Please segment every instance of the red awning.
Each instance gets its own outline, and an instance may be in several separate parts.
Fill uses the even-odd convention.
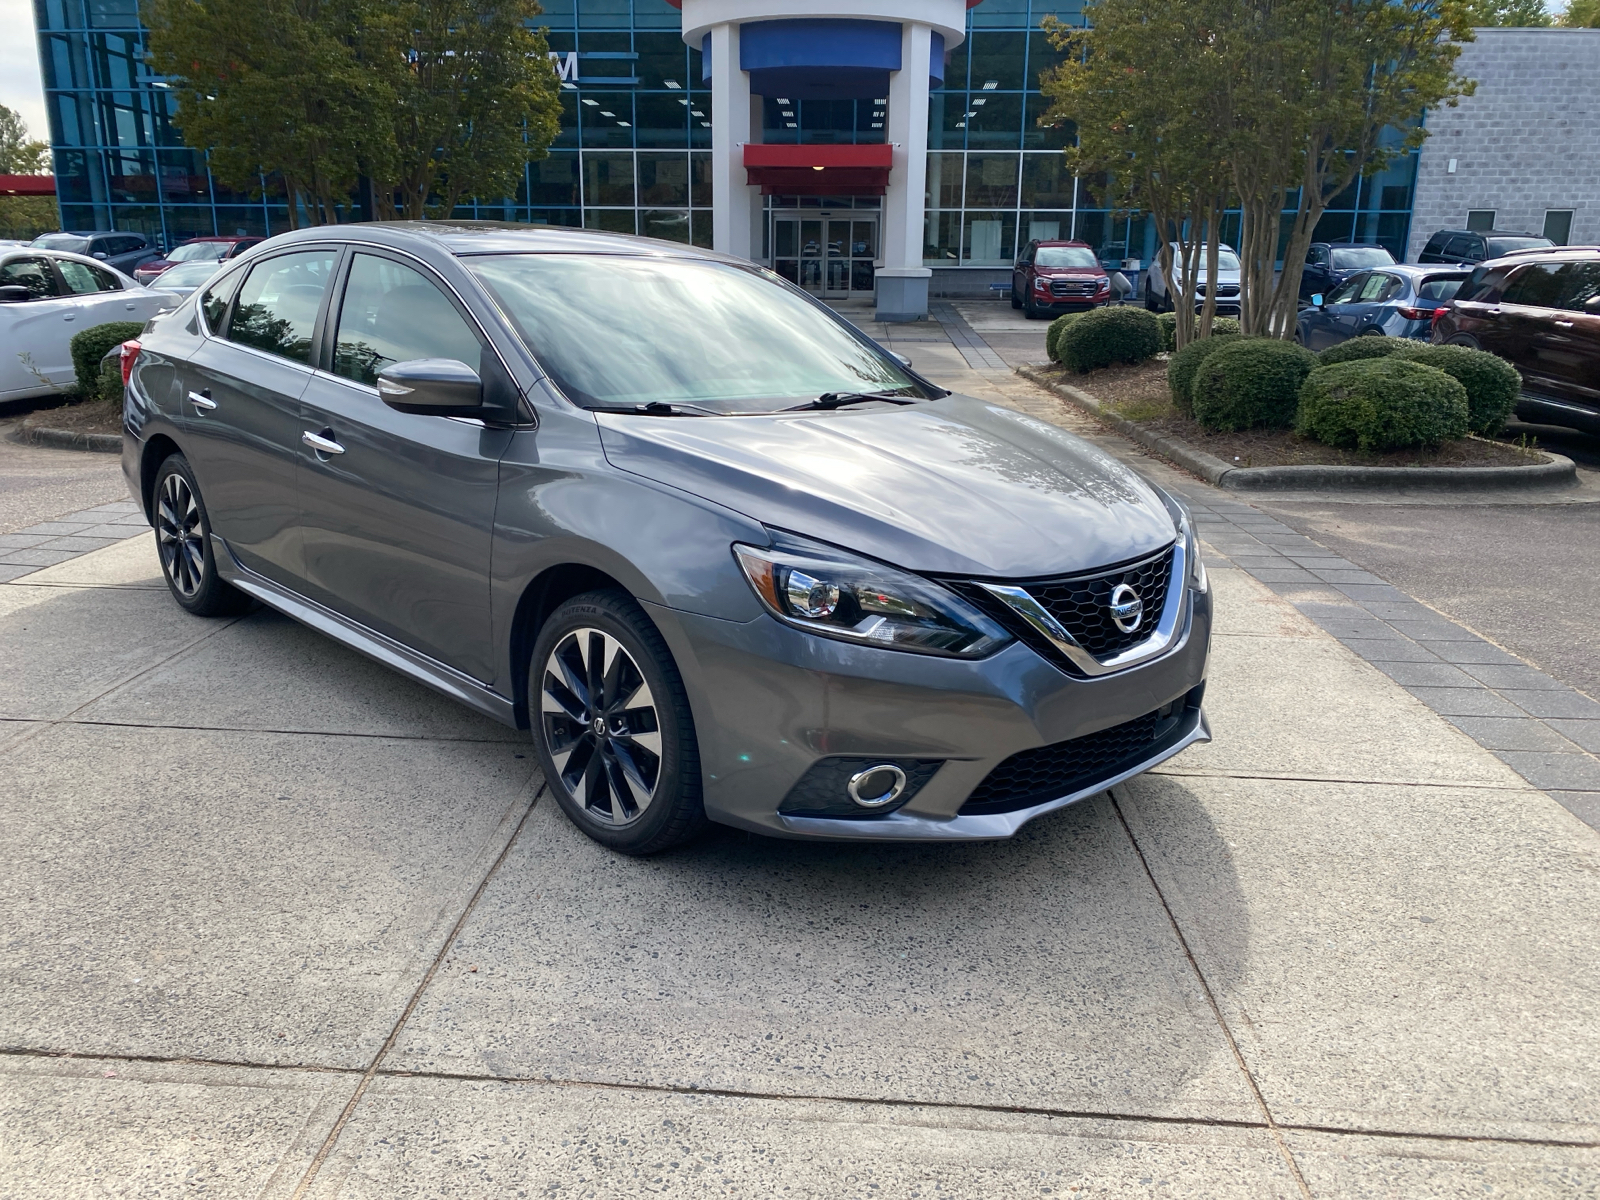
[[[749,185],[761,187],[764,195],[876,196],[885,194],[892,161],[892,148],[888,143],[857,145],[745,144],[743,161]]]
[[[55,196],[56,192],[55,179],[53,175],[14,175],[0,174],[0,195],[15,196]]]

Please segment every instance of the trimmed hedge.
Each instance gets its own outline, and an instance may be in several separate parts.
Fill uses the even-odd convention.
[[[86,398],[93,399],[101,395],[100,388],[101,361],[107,352],[124,341],[137,337],[143,330],[144,322],[121,321],[102,324],[85,329],[73,336],[70,342],[70,351],[75,370],[78,392]]]
[[[1510,363],[1491,353],[1469,347],[1411,342],[1396,350],[1396,357],[1441,370],[1461,384],[1466,391],[1469,430],[1490,438],[1499,433],[1516,405],[1521,387],[1520,375]]]
[[[114,403],[119,407],[123,404],[124,390],[121,374],[121,365],[117,358],[102,362],[99,378],[97,395],[101,400]]]
[[[1054,319],[1047,328],[1045,340],[1047,354],[1051,362],[1060,362],[1058,343],[1061,333],[1067,326],[1084,315],[1083,311],[1061,315]]]
[[[1064,326],[1057,338],[1058,361],[1071,370],[1084,372],[1118,363],[1138,363],[1152,358],[1161,350],[1161,331],[1156,316],[1144,309],[1130,306],[1105,306],[1088,311]]]
[[[1332,365],[1345,362],[1367,360],[1385,357],[1403,348],[1409,340],[1379,335],[1361,335],[1337,344],[1320,352],[1317,356],[1321,365]]]
[[[1191,382],[1193,415],[1203,427],[1221,432],[1259,427],[1290,428],[1295,420],[1302,383],[1318,365],[1316,356],[1303,348],[1275,338],[1233,339],[1203,359]]]
[[[1212,337],[1196,340],[1170,356],[1167,370],[1169,389],[1174,406],[1186,414],[1192,414],[1192,381],[1201,364],[1211,353],[1232,340],[1238,340],[1237,333],[1213,333]]]
[[[1173,353],[1176,349],[1175,337],[1177,320],[1176,313],[1166,312],[1156,315],[1161,328],[1164,352]],[[1240,322],[1236,318],[1224,317],[1213,317],[1212,336],[1225,333],[1239,334],[1241,330]]]
[[[1433,446],[1465,435],[1468,428],[1467,389],[1440,369],[1395,357],[1332,364],[1313,370],[1302,387],[1295,425],[1296,432],[1333,446],[1379,452]]]

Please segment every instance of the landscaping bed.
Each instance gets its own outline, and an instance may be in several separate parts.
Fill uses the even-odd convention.
[[[77,400],[62,406],[34,413],[23,419],[20,425],[23,430],[52,429],[78,434],[105,434],[120,435],[122,431],[122,404],[119,396],[116,400]]]

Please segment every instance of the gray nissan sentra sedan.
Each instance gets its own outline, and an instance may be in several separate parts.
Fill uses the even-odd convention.
[[[714,821],[771,835],[836,839],[958,840],[1006,837],[1037,816],[1095,793],[1210,737],[1202,709],[1212,610],[1192,524],[1181,504],[1090,445],[1032,417],[941,389],[769,270],[686,246],[575,230],[421,223],[324,227],[276,237],[249,252],[127,347],[123,470],[157,532],[163,570],[175,601],[198,617],[236,613],[257,600],[514,727],[529,728],[553,795],[584,833],[628,854],[662,850]]]

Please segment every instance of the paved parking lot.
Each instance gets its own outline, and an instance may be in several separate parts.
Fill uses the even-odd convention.
[[[946,847],[824,846],[723,833],[645,862],[615,857],[577,834],[546,795],[523,739],[271,613],[202,622],[180,612],[161,588],[150,534],[140,532],[0,583],[0,839],[9,869],[0,873],[0,1197],[215,1195],[231,1197],[570,1196],[1582,1196],[1600,1192],[1600,834],[1352,645],[1291,582],[1265,582],[1250,543],[1295,548],[1257,512],[1189,481],[1207,531],[1219,621],[1207,700],[1217,740],[1001,843]],[[1009,404],[1045,402],[950,339],[925,330],[908,352],[936,376]]]

